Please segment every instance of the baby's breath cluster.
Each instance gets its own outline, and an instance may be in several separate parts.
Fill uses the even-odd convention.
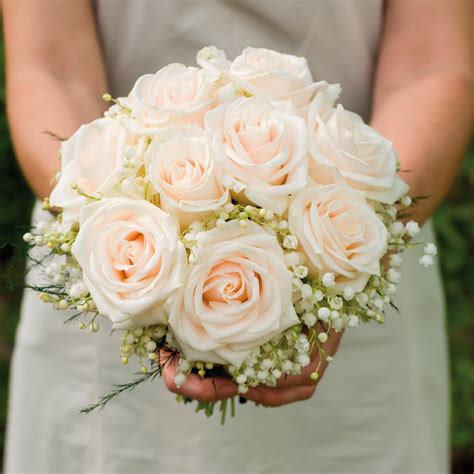
[[[164,325],[155,325],[126,331],[122,337],[121,356],[121,360],[124,365],[128,365],[130,356],[137,356],[140,360],[140,369],[142,373],[148,373],[147,361],[153,366],[159,364],[159,350],[165,347],[170,348],[175,345],[171,334]]]
[[[23,240],[32,246],[41,247],[45,247],[49,250],[50,254],[67,255],[71,252],[71,247],[77,235],[79,228],[78,223],[62,223],[61,214],[58,210],[51,208],[48,198],[43,201],[43,209],[51,212],[53,217],[51,219],[39,221],[29,232],[23,235]]]
[[[314,328],[310,328],[308,335],[301,331],[301,326],[294,326],[279,336],[253,351],[238,368],[232,365],[227,368],[229,374],[237,385],[239,394],[245,394],[249,387],[255,387],[260,384],[264,384],[268,386],[275,386],[279,379],[288,375],[298,375],[302,369],[310,364],[310,354],[315,344],[321,352],[323,351],[320,345],[322,337],[317,338]],[[189,361],[181,357],[175,376],[175,382],[178,387],[184,384],[187,376],[193,371],[198,373],[201,377],[205,377],[208,371],[215,367],[212,363]],[[322,331],[320,334],[327,334]]]
[[[84,320],[79,325],[80,329],[89,328],[94,332],[99,331],[99,325],[96,320],[98,315],[96,306],[82,278],[82,271],[78,263],[71,253],[71,249],[79,229],[79,225],[74,222],[63,222],[61,212],[50,207],[48,199],[43,202],[43,209],[50,211],[52,218],[40,221],[32,228],[31,232],[24,234],[23,239],[32,247],[47,248],[48,252],[38,263],[43,267],[43,274],[48,283],[33,289],[39,290],[39,296],[42,301],[53,305],[55,310],[73,310],[74,314],[67,321],[77,320],[82,316]]]
[[[402,263],[402,257],[401,253],[403,250],[419,246],[423,246],[423,254],[419,259],[419,263],[424,267],[428,267],[434,264],[434,257],[437,253],[436,245],[432,243],[425,243],[411,242],[409,239],[415,238],[421,231],[419,225],[416,221],[410,220],[405,223],[400,219],[409,217],[409,211],[416,203],[420,199],[413,199],[406,195],[399,200],[398,204],[401,211],[395,212],[398,210],[393,206],[385,206],[386,209],[390,209],[390,213],[395,215],[393,219],[385,222],[389,231],[389,240],[388,244],[389,250],[396,252],[389,257],[390,276],[389,280],[393,283],[397,283],[401,275],[396,276],[398,272],[396,269],[400,267]]]
[[[238,220],[241,227],[246,227],[248,222],[252,221],[258,224],[269,228],[274,231],[285,253],[291,252],[297,248],[298,244],[298,239],[289,231],[288,221],[276,214],[272,211],[250,205],[227,203],[223,208],[216,212],[214,216],[204,222],[198,221],[191,224],[189,228],[184,231],[181,237],[183,243],[189,252],[189,262],[192,263],[196,261],[199,255],[200,248],[204,247],[208,243],[206,232],[216,227],[224,227],[228,221]]]

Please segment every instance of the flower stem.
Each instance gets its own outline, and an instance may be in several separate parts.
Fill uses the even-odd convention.
[[[227,399],[225,399],[221,401],[220,409],[221,413],[221,424],[222,426],[226,423],[225,422],[227,407]]]
[[[221,425],[224,425],[226,419],[228,406],[230,405],[230,416],[235,418],[235,399],[233,396],[230,401],[226,399],[221,401],[219,406],[219,410],[221,413],[221,419],[220,421]],[[215,406],[219,402],[207,402],[197,401],[195,412],[203,412],[207,417],[211,417],[213,415]],[[182,395],[177,395],[176,400],[177,402],[187,404],[195,401],[190,398],[186,397]]]

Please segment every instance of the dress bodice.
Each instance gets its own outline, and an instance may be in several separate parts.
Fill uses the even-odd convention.
[[[263,47],[307,57],[315,80],[324,80],[340,83],[343,89],[341,101],[346,107],[367,117],[369,110],[373,69],[381,25],[383,0],[123,0],[96,0],[97,19],[110,81],[111,91],[117,95],[126,95],[139,75],[154,72],[169,63],[176,62],[195,65],[195,53],[204,46],[215,45],[225,50],[229,57],[233,58],[246,46]]]

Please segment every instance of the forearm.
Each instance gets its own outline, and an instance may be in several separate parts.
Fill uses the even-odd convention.
[[[2,0],[6,57],[7,110],[13,143],[18,161],[31,187],[39,197],[46,197],[51,189],[51,181],[59,167],[58,153],[59,143],[46,132],[67,138],[82,124],[99,117],[105,108],[101,95],[107,91],[107,81],[92,7],[91,0],[75,0],[71,3],[60,0]]]
[[[391,140],[399,154],[401,165],[401,176],[410,186],[409,195],[414,196],[429,196],[429,198],[418,203],[415,209],[415,217],[420,223],[429,218],[450,189],[472,132],[472,91],[469,79],[465,76],[448,72],[429,75],[379,98],[374,104],[372,125]]]
[[[82,124],[99,117],[105,108],[104,103],[100,98],[105,89],[99,90],[92,90],[80,84],[66,83],[57,79],[49,71],[40,71],[30,74],[22,80],[15,81],[8,89],[8,111],[10,127],[17,158],[24,174],[32,189],[38,197],[43,198],[50,194],[53,178],[59,169],[60,163],[58,159],[59,141],[50,134],[63,138],[67,138]],[[32,90],[42,91],[37,94],[30,94]]]
[[[403,178],[410,186],[410,195],[415,196],[425,195],[430,197],[417,205],[415,218],[422,222],[430,216],[449,190],[472,132],[473,94],[472,61],[472,0],[388,0],[375,77],[372,118],[372,125],[392,141],[399,154]]]

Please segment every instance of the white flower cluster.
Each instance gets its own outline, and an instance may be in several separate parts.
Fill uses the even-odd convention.
[[[160,325],[156,325],[127,331],[123,334],[122,338],[121,359],[123,364],[127,365],[131,356],[135,355],[139,357],[141,361],[141,373],[147,373],[148,371],[144,359],[147,359],[153,363],[159,363],[159,349],[166,344],[168,348],[173,348],[174,344],[171,333],[167,331],[166,326]]]
[[[275,386],[279,379],[288,375],[298,375],[302,369],[310,364],[310,355],[312,347],[307,335],[300,332],[300,328],[296,327],[287,331],[274,340],[268,342],[261,347],[252,351],[239,368],[233,365],[228,366],[228,371],[237,385],[239,394],[245,394],[249,387],[255,387],[260,384],[264,384],[268,386]],[[201,377],[206,376],[206,370],[211,370],[215,367],[212,363],[196,362],[181,358],[175,376],[175,382],[178,387],[184,384],[187,376],[194,368]],[[325,342],[323,335],[327,337],[326,332],[319,332],[319,342]]]
[[[33,246],[46,248],[49,252],[43,255],[41,263],[44,269],[43,273],[48,283],[38,288],[42,301],[52,304],[55,310],[75,310],[74,320],[85,314],[87,321],[79,323],[81,328],[89,327],[94,332],[99,331],[99,325],[96,321],[98,314],[96,306],[83,280],[82,271],[77,261],[71,254],[71,247],[76,238],[79,227],[77,223],[69,222],[63,223],[60,216],[54,213],[55,218],[38,222],[31,232],[24,234],[23,240]],[[48,200],[45,200],[44,209],[51,210]]]
[[[106,316],[115,330],[123,330],[121,355],[123,364],[133,355],[140,357],[142,373],[147,373],[147,361],[155,368],[161,364],[160,354],[167,351],[180,357],[175,383],[181,386],[190,372],[205,376],[222,367],[230,374],[242,393],[259,384],[274,386],[279,378],[297,374],[311,363],[316,348],[320,360],[331,360],[324,348],[332,333],[370,321],[384,322],[384,306],[391,304],[401,277],[402,251],[420,244],[408,241],[421,231],[416,221],[401,221],[415,203],[406,195],[408,188],[397,174],[399,166],[392,144],[354,114],[336,103],[341,91],[339,85],[314,81],[305,59],[264,49],[247,48],[231,62],[222,51],[212,46],[198,53],[198,67],[172,64],[138,79],[128,97],[114,99],[107,93],[103,98],[114,103],[102,118],[82,127],[61,146],[61,174],[45,208],[51,212],[51,220],[39,223],[23,240],[34,246],[45,247],[48,261],[44,272],[50,283],[42,289],[41,298],[59,309],[74,309],[89,316],[80,325],[98,330],[97,315]],[[430,266],[437,251],[433,244],[424,244],[420,265]],[[311,375],[318,378],[318,366]]]

